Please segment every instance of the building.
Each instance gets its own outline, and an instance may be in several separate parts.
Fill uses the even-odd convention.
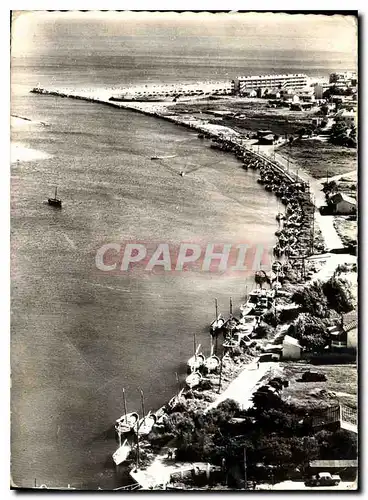
[[[339,192],[331,196],[330,197],[328,202],[331,207],[332,205],[332,210],[334,214],[347,215],[356,213],[356,207],[357,203],[355,199],[352,198],[344,193]]]
[[[310,103],[315,102],[315,97],[314,90],[312,89],[308,89],[298,92],[298,93],[300,101]]]
[[[355,112],[356,111],[345,109],[340,109],[336,114],[334,118],[336,122],[344,122],[348,127],[356,126],[356,120],[357,116]]]
[[[356,86],[357,82],[357,74],[354,72],[343,72],[341,73],[331,73],[329,78],[329,82],[338,86]]]
[[[283,359],[300,359],[302,349],[297,339],[294,338],[288,335],[287,334],[284,338],[282,346],[282,355]]]
[[[258,144],[260,145],[273,145],[275,142],[275,138],[274,134],[271,133],[258,138]]]
[[[325,91],[329,89],[329,85],[318,83],[316,83],[312,85],[312,88],[314,93],[315,99],[320,100],[324,98],[324,95]]]
[[[314,460],[309,462],[309,470],[308,472],[312,475],[318,474],[320,472],[328,472],[332,475],[336,474],[340,476],[342,480],[355,480],[357,472],[358,465],[357,460]]]
[[[303,74],[281,74],[277,75],[269,75],[247,76],[240,76],[235,79],[234,84],[235,93],[246,94],[251,89],[281,89],[283,90],[288,88],[297,89],[302,89],[307,86],[307,75]]]

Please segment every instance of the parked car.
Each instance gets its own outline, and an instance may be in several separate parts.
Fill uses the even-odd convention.
[[[321,472],[316,475],[312,476],[312,477],[305,481],[305,485],[308,486],[337,486],[341,481],[341,480],[340,476],[336,475],[331,475],[330,473],[326,472]]]

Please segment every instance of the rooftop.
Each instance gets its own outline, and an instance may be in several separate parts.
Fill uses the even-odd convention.
[[[314,460],[309,462],[309,466],[312,467],[319,467],[324,468],[322,467],[331,468],[338,468],[353,467],[357,467],[357,460]]]
[[[301,347],[298,340],[293,337],[286,335],[284,339],[283,343],[287,343],[298,347]]]
[[[338,203],[342,201],[345,201],[351,204],[356,205],[357,203],[355,199],[349,196],[344,193],[339,192],[330,197],[330,200],[334,203]]]

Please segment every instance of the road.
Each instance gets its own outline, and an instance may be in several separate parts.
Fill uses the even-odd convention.
[[[316,179],[301,169],[298,169],[296,165],[291,161],[288,162],[288,160],[278,152],[274,150],[274,146],[260,146],[259,151],[260,153],[273,159],[287,171],[295,173],[304,181],[310,184],[310,191],[313,197],[313,202],[317,209],[315,213],[315,222],[321,231],[326,246],[328,250],[334,249],[343,248],[343,243],[333,224],[334,216],[322,216],[319,212],[319,208],[325,204],[325,195],[322,189],[322,180]]]
[[[257,368],[257,362],[247,366],[231,383],[228,387],[206,410],[207,411],[218,406],[218,404],[227,399],[231,399],[236,401],[242,409],[248,409],[252,404],[251,398],[259,383],[266,374],[273,372],[279,376],[282,370],[278,363],[272,362],[259,363],[259,368]]]

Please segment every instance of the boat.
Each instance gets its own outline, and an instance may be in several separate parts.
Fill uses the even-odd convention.
[[[251,292],[246,303],[240,306],[240,310],[241,310],[243,316],[249,315],[254,309],[256,306],[260,297],[264,294],[264,290],[260,289],[256,289]]]
[[[185,172],[183,171],[181,171],[180,174],[180,176],[184,177],[185,176]]]
[[[208,371],[209,372],[215,371],[220,365],[220,360],[215,354],[212,355],[206,359],[204,365]]]
[[[131,431],[139,420],[139,416],[137,412],[132,412],[127,414],[126,414],[116,420],[115,427],[116,431],[121,434],[127,433]]]
[[[225,321],[221,313],[219,315],[218,310],[218,303],[216,298],[215,300],[215,310],[216,312],[215,317],[216,319],[211,323],[210,328],[210,333],[213,334],[217,331],[215,330],[220,330],[223,326],[225,322]]]
[[[202,375],[199,372],[195,371],[186,377],[186,383],[190,389],[194,388],[194,387],[198,386],[202,379]]]
[[[141,389],[140,391],[141,395],[142,415],[144,415],[142,419],[140,419],[134,427],[134,431],[138,436],[143,436],[148,435],[151,431],[157,420],[156,415],[149,411],[147,415],[145,414],[144,399],[143,391]]]
[[[245,315],[247,316],[243,316],[240,320],[240,322],[237,328],[240,332],[250,334],[252,334],[258,323],[257,318],[255,315]]]
[[[187,367],[190,372],[193,372],[197,370],[203,365],[205,360],[205,356],[201,353],[199,353],[199,352],[201,345],[200,343],[197,348],[196,345],[196,338],[194,333],[194,354],[187,362]]]
[[[116,431],[120,434],[127,433],[131,431],[138,421],[139,417],[138,413],[134,412],[128,413],[127,410],[126,400],[125,393],[125,389],[123,389],[123,399],[124,409],[125,413],[120,418],[116,420],[115,427]]]
[[[210,338],[210,356],[205,360],[204,365],[208,372],[212,372],[216,370],[220,365],[220,360],[214,353],[214,348],[213,339],[211,335]]]
[[[167,159],[174,158],[177,156],[175,155],[167,155],[165,156],[153,156],[152,155],[151,160],[156,160]]]
[[[168,403],[168,407],[172,410],[177,404],[184,400],[184,389],[181,389],[178,394],[177,394],[170,399]]]
[[[118,448],[112,456],[113,460],[116,465],[119,465],[126,461],[128,457],[131,450],[131,446],[129,445],[127,440],[125,440],[123,444]]]
[[[267,297],[261,297],[255,308],[254,312],[256,316],[264,314],[269,308],[269,301]]]
[[[52,206],[54,206],[60,208],[62,207],[62,201],[61,199],[57,197],[57,186],[55,189],[55,194],[54,198],[48,198],[48,204]]]
[[[151,431],[157,420],[156,415],[155,415],[150,410],[146,416],[139,420],[138,425],[136,425],[134,429],[137,434],[138,431],[139,436],[144,436],[148,435]]]

